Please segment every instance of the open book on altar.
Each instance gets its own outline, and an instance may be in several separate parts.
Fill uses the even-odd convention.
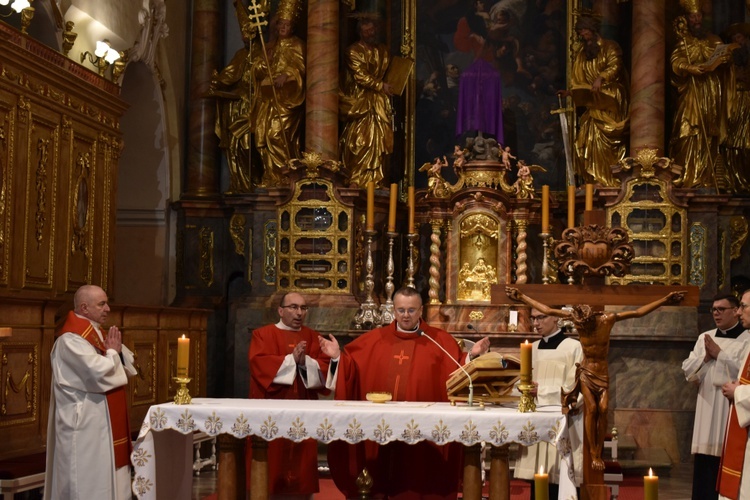
[[[732,43],[728,44],[720,44],[716,45],[713,53],[702,65],[706,70],[711,71],[715,70],[719,65],[723,63],[726,55],[730,53],[734,50],[740,47],[740,45],[736,43]]]
[[[517,356],[507,355],[502,355],[496,352],[489,352],[466,364],[464,368],[471,378],[474,388],[474,402],[497,403],[514,402],[519,400],[519,395],[513,395],[513,389],[520,379],[520,361]],[[450,376],[446,383],[448,399],[452,402],[467,401],[469,393],[468,378],[462,370],[457,369]]]
[[[612,96],[603,92],[593,92],[590,86],[573,86],[570,91],[571,96],[576,107],[584,107],[615,112],[618,108],[619,104],[617,100]]]
[[[414,61],[411,59],[398,56],[394,56],[391,60],[385,74],[384,81],[392,87],[394,95],[402,95],[405,89],[410,74],[414,66]]]

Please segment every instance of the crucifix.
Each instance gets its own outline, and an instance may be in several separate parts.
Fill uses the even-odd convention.
[[[561,400],[565,413],[568,404],[575,404],[579,391],[584,397],[584,453],[582,494],[584,499],[595,500],[606,498],[607,491],[604,485],[604,464],[601,455],[608,424],[607,419],[609,382],[608,359],[611,328],[620,320],[642,317],[663,305],[697,306],[699,302],[699,289],[694,286],[633,285],[623,286],[603,286],[603,276],[625,272],[629,267],[632,251],[625,232],[617,228],[606,228],[594,224],[565,230],[555,249],[561,268],[588,281],[586,285],[551,285],[547,284],[527,285],[493,285],[491,300],[493,305],[512,305],[519,301],[546,314],[568,319],[577,330],[585,358],[576,369],[576,388],[569,393],[561,393]],[[606,305],[638,305],[637,309],[618,312],[604,311]],[[547,304],[562,304],[573,305],[572,310],[554,309]],[[522,318],[520,329],[529,329],[528,312]]]

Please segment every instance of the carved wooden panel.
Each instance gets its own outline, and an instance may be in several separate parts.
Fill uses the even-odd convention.
[[[39,345],[32,342],[5,342],[0,345],[0,427],[11,427],[32,422],[39,418]]]
[[[0,89],[0,287],[7,286],[10,255],[9,244],[11,237],[12,223],[15,213],[10,202],[13,192],[14,139],[12,132],[15,128],[15,105],[16,97],[11,94]]]
[[[26,213],[23,239],[24,247],[24,258],[22,286],[31,289],[52,290],[55,262],[54,243],[56,235],[55,214],[59,206],[57,202],[58,186],[59,116],[52,111],[36,104],[31,104],[18,111],[27,115],[27,126],[22,134],[17,135],[19,147],[19,162],[23,162],[15,170],[22,174],[23,184],[19,185],[19,194],[25,202],[24,213]]]

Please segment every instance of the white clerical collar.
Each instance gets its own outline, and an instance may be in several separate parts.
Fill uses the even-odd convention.
[[[562,331],[560,330],[562,329],[557,329],[555,332],[543,338],[544,341],[547,342],[553,337]]]
[[[300,328],[294,328],[289,326],[285,324],[280,320],[275,326],[280,329],[284,330],[293,331],[299,331],[302,329]]]
[[[397,321],[396,325],[396,329],[398,332],[410,334],[416,334],[420,331],[421,319],[420,321],[413,330],[406,330],[400,327]]]

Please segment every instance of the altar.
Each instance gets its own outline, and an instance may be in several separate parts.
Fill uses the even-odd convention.
[[[150,408],[143,423],[131,457],[134,469],[133,491],[139,499],[173,498],[190,500],[192,476],[191,456],[193,431],[201,431],[211,436],[229,435],[241,440],[251,436],[266,441],[283,437],[297,442],[311,438],[324,443],[341,440],[354,444],[368,439],[383,444],[395,441],[402,441],[410,444],[426,441],[442,444],[458,442],[465,446],[467,454],[464,463],[464,498],[481,499],[481,481],[479,477],[479,452],[481,443],[505,452],[493,456],[490,474],[490,498],[503,498],[502,490],[508,491],[507,447],[512,443],[527,446],[543,441],[555,444],[562,457],[560,488],[561,498],[577,498],[572,476],[572,457],[566,418],[557,406],[541,408],[532,413],[519,413],[515,407],[487,406],[484,411],[472,411],[445,403],[417,402],[398,402],[379,404],[363,401],[316,401],[195,398],[190,405],[160,404]],[[251,498],[267,498],[267,484],[252,484]],[[219,484],[226,468],[219,467]]]

